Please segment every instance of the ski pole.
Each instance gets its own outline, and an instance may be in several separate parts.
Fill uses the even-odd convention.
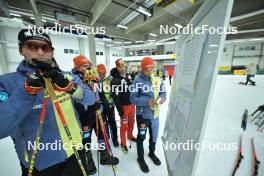
[[[100,110],[97,110],[97,119],[98,117],[99,121],[103,135],[105,143],[107,150],[107,152],[111,153],[110,154],[110,156],[113,156],[113,153],[108,140],[109,140],[106,132],[102,118],[100,111]],[[113,158],[111,157],[112,162],[111,164],[113,171],[114,175],[116,176],[116,175],[113,163]],[[99,114],[98,112],[99,111]]]
[[[59,116],[59,117],[64,128],[64,130],[67,136],[69,141],[71,142],[72,141],[72,137],[66,121],[64,117],[63,113],[61,109],[55,93],[55,91],[54,91],[50,81],[48,78],[43,77],[44,81],[45,81],[46,91],[48,92],[49,96],[51,99]],[[78,163],[83,175],[86,176],[87,176],[87,174],[82,163],[80,156],[74,144],[72,147],[72,148],[76,157]]]
[[[253,167],[252,172],[253,170],[252,176],[257,176],[258,175],[258,171],[260,162],[257,158],[255,147],[254,140],[254,138],[251,139],[253,154]]]
[[[100,175],[99,172],[100,172],[100,168],[98,167],[100,167],[99,160],[100,159],[99,156],[99,151],[100,147],[99,140],[98,125],[98,119],[96,116],[96,129],[97,139],[98,147],[97,154],[97,158],[98,162],[97,160],[98,170],[98,176]]]
[[[96,112],[96,116],[98,119],[100,124],[104,139],[107,150],[110,154],[110,156],[114,156],[113,155],[113,153],[111,147],[109,143],[109,139],[107,135],[106,131],[102,117],[102,115],[100,111],[100,110],[99,108]],[[94,91],[96,98],[96,102],[99,101],[98,94],[96,90],[96,86],[94,87]],[[116,176],[116,175],[113,163],[113,158],[111,157],[112,163],[111,163],[114,175]]]
[[[31,161],[30,162],[30,166],[28,172],[28,176],[32,176],[33,171],[35,163],[36,157],[36,155],[38,151],[38,147],[40,143],[40,138],[44,122],[46,111],[48,100],[48,98],[47,91],[45,91],[44,99],[43,101],[43,105],[40,116],[39,125],[37,129],[36,137],[35,142],[36,140],[36,145],[32,153]]]

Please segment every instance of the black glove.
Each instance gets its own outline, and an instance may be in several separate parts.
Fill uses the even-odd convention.
[[[53,81],[51,82],[55,84],[59,87],[62,88],[66,88],[70,83],[70,81],[66,78],[64,76],[60,71],[61,70],[55,69],[48,71],[43,74],[43,77],[48,78],[49,78]]]
[[[47,78],[51,78],[52,82],[53,83],[54,83],[61,88],[64,88],[68,86],[69,84],[69,80],[66,78],[64,76],[61,72],[61,70],[56,66],[53,67],[51,64],[41,61],[34,59],[32,59],[32,60],[38,69],[39,68],[42,72],[43,70],[43,77]]]
[[[32,61],[34,63],[35,67],[39,69],[44,72],[47,72],[52,70],[55,69],[59,70],[59,67],[56,65],[52,66],[52,64],[42,61],[38,60],[33,58]]]
[[[28,75],[29,76],[28,79],[29,86],[36,87],[44,87],[45,85],[45,83],[43,79],[42,78],[42,77],[39,72],[34,72]]]
[[[25,87],[26,91],[30,94],[35,94],[42,90],[45,85],[44,81],[41,76],[40,73],[36,72],[37,73],[29,73],[27,74],[28,78],[25,83]]]
[[[53,84],[55,84],[55,86],[54,88],[58,91],[62,91],[70,93],[74,93],[77,88],[77,86],[75,85],[66,78],[64,76],[61,72],[61,70],[56,66],[52,66],[51,64],[41,61],[34,59],[32,59],[32,60],[36,66],[38,68],[43,72],[42,76],[46,78],[50,78],[51,79]]]

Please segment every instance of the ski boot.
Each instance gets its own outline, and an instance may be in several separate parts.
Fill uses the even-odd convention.
[[[93,160],[91,151],[89,149],[86,153],[87,165],[87,170],[89,175],[94,175],[97,171],[97,169]]]
[[[100,164],[105,165],[117,165],[119,163],[119,159],[116,157],[112,156],[105,150],[104,150],[100,152]]]
[[[121,145],[121,149],[124,154],[127,154],[128,153],[128,149],[126,145]]]
[[[139,165],[141,170],[146,173],[149,172],[149,168],[144,159],[145,158],[141,159],[138,158],[137,161]]]
[[[154,163],[156,165],[160,165],[161,163],[161,162],[157,156],[156,156],[154,152],[150,152],[148,155]]]
[[[112,139],[112,140],[114,147],[118,147],[119,145],[119,143],[117,139]]]

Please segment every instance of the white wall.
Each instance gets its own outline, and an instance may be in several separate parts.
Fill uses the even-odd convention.
[[[89,47],[88,38],[84,38],[84,55],[87,57],[89,57]]]
[[[262,57],[260,60],[259,58],[261,46],[261,42],[249,43],[229,43],[225,44],[226,52],[223,52],[223,55],[220,66],[242,65],[248,65],[252,62],[258,64],[260,68],[264,69],[264,47],[262,50]],[[71,35],[61,35],[50,35],[55,51],[54,56],[61,68],[66,71],[70,71],[73,67],[73,63],[72,58],[79,54],[64,53],[64,49],[72,49],[79,50],[79,46],[78,37]],[[8,60],[8,68],[9,72],[15,71],[19,62],[24,58],[19,54],[17,40],[17,35],[20,29],[5,27],[4,29],[4,33],[7,41],[6,46],[6,52]],[[114,47],[109,47],[109,56],[110,62],[107,66],[108,69],[115,67],[115,62],[116,60],[125,56],[125,49],[119,50]],[[105,45],[100,44],[96,44],[96,51],[103,52],[103,56],[99,55],[96,56],[97,64],[101,63],[106,64],[106,50]],[[84,55],[88,57],[89,55],[89,47],[87,38],[83,38],[84,42]],[[175,44],[164,45],[164,52],[171,51],[175,51]],[[250,50],[242,51],[238,49],[241,47],[246,47],[248,46],[255,46],[257,50]],[[147,46],[149,47],[133,48],[129,48],[129,50],[150,49],[154,49],[158,46]],[[122,56],[113,56],[113,54],[119,54]],[[0,66],[0,75],[3,69]],[[233,52],[235,57],[233,59]],[[3,57],[1,53],[0,54]]]
[[[117,49],[114,47],[110,47],[109,50],[109,54],[110,62],[108,68],[110,68],[110,69],[114,67],[115,67],[115,62],[116,60],[121,58],[125,56],[125,49]],[[121,56],[113,56],[113,54],[118,54]]]
[[[170,51],[172,51],[174,54],[176,52],[176,48],[175,44],[167,44],[169,45],[164,45],[164,54],[165,54]]]
[[[96,55],[96,62],[97,64],[101,64],[102,62],[102,64],[106,64],[106,56],[105,45],[101,44],[96,44],[96,52],[103,52],[103,55]]]
[[[262,70],[264,67],[264,48],[262,48],[262,56],[260,59],[261,46],[261,42],[252,42],[248,43],[229,43],[225,44],[224,48],[226,48],[226,52],[223,52],[223,55],[220,66],[235,66],[248,65],[252,63],[258,64],[259,62],[259,66]],[[255,50],[244,50],[248,47],[255,47]]]
[[[76,37],[65,35],[61,35],[61,34],[59,35],[50,35],[50,37],[52,41],[53,46],[55,49],[54,53],[54,57],[62,70],[66,71],[70,71],[74,66],[73,62],[73,58],[80,54],[76,54],[64,53],[64,49],[70,49],[79,50],[79,47],[78,38]]]
[[[7,59],[8,61],[8,71],[10,72],[15,71],[18,65],[18,63],[22,61],[23,59],[24,58],[20,55],[19,50],[18,44],[17,35],[20,30],[20,29],[5,27],[4,26],[4,30],[5,40],[8,41],[5,46]]]
[[[221,64],[219,65],[224,66],[231,66],[232,64],[232,58],[233,54],[234,46],[233,44],[227,44],[223,47],[227,50],[225,51],[223,51],[222,59],[221,60]]]

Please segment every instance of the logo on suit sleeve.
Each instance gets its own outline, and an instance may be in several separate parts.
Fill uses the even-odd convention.
[[[8,100],[8,93],[4,92],[0,92],[0,102],[4,102]]]

